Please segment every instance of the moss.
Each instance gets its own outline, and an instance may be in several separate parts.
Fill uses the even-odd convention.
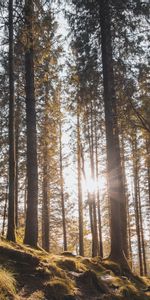
[[[38,291],[33,292],[32,294],[32,298],[30,299],[35,300],[45,300],[45,296],[43,291],[38,290]]]
[[[72,257],[76,257],[76,255],[69,251],[65,251],[61,253],[61,255],[66,256]]]
[[[98,259],[97,261],[94,257],[94,259],[85,258],[81,260],[81,262],[88,270],[92,270],[96,272],[97,274],[98,275],[99,275],[106,270],[105,269],[100,263]]]
[[[61,300],[63,299],[65,295],[72,295],[73,293],[73,285],[71,281],[67,281],[62,278],[56,278],[56,277],[51,280],[51,281],[46,284],[45,289],[45,296],[46,296],[48,300]]]
[[[102,261],[102,266],[107,269],[112,271],[115,275],[121,275],[121,269],[119,265],[119,264],[116,263],[110,260],[106,260]]]
[[[58,259],[57,264],[61,269],[64,269],[70,271],[77,271],[77,269],[76,262],[72,259],[61,259],[63,260],[59,260]]]
[[[8,296],[12,298],[16,293],[16,281],[13,274],[9,271],[5,269],[0,269],[0,298],[1,300],[5,299],[4,300],[8,298]]]
[[[120,295],[127,298],[127,299],[131,299],[134,300],[138,299],[137,296],[138,298],[140,294],[139,293],[139,292],[135,286],[131,284],[127,284],[129,285],[122,286],[120,289]]]

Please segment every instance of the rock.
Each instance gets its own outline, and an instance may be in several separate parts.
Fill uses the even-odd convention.
[[[63,299],[64,300],[76,300],[76,297],[73,295],[65,295]]]
[[[85,289],[91,292],[92,291],[98,292],[103,294],[108,292],[108,289],[106,285],[99,279],[97,277],[95,273],[95,272],[89,270],[79,275],[76,279],[76,280],[79,285],[84,285]]]

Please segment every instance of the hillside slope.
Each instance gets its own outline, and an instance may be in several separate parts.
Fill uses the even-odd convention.
[[[147,278],[143,278],[132,275],[128,276],[126,274],[122,274],[118,265],[109,261],[102,261],[100,257],[92,258],[86,258],[75,256],[68,252],[66,252],[59,256],[49,254],[42,250],[36,250],[19,244],[9,243],[4,240],[0,240],[0,300],[75,300],[98,300],[102,299],[115,300],[150,300],[150,280]]]

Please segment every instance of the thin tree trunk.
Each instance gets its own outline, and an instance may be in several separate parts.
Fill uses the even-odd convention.
[[[63,169],[63,164],[62,147],[62,124],[60,119],[59,126],[59,152],[60,158],[59,156],[60,166],[60,191],[61,201],[62,213],[62,217],[63,233],[63,245],[64,251],[67,251],[67,238],[66,221],[65,207],[64,190],[64,186]],[[60,114],[61,115],[61,111]],[[61,118],[61,116],[59,117]]]
[[[89,192],[88,193],[88,198],[89,212],[90,224],[92,239],[92,255],[94,252],[94,241],[93,236],[94,238],[93,229],[93,216],[92,205],[91,196]],[[81,168],[85,182],[87,182],[85,171],[85,167],[84,158],[82,146],[80,143],[81,149],[81,158],[82,164]]]
[[[122,129],[121,127],[121,157],[122,167],[123,185],[124,191],[122,191],[124,194],[123,200],[124,198],[124,200],[121,207],[121,214],[122,238],[122,244],[123,250],[127,258],[129,258],[129,251],[128,238],[127,221],[128,223],[127,215],[128,217],[127,206],[127,184],[126,180],[125,165],[125,152],[124,147],[125,149],[124,139]]]
[[[16,228],[18,228],[18,174],[19,170],[18,165],[19,161],[18,163],[19,155],[19,112],[20,114],[19,108],[19,104],[17,100],[16,116],[15,121],[15,142],[16,158],[16,181],[15,192],[16,190],[15,199],[15,206],[16,210],[15,214],[16,220]]]
[[[122,173],[120,152],[119,139],[118,126],[117,122],[116,99],[114,84],[113,64],[112,51],[111,26],[109,6],[109,0],[100,0],[100,15],[101,37],[102,62],[103,66],[104,99],[105,117],[106,135],[107,157],[107,164],[108,186],[108,193],[110,201],[111,215],[111,251],[110,258],[120,262],[123,266],[129,269],[129,267],[123,253],[122,236],[121,209],[124,205],[124,195],[123,178]]]
[[[149,201],[149,210],[150,208],[150,139],[146,138],[146,143],[145,141],[146,147],[146,158],[147,172],[148,189]]]
[[[49,229],[50,231],[49,216],[49,208],[48,191],[48,164],[47,145],[45,141],[44,149],[44,153],[43,170],[43,191],[42,208],[42,246],[45,250],[49,252],[50,246]],[[46,135],[43,137],[47,139],[47,135]]]
[[[99,254],[103,259],[103,248],[102,233],[101,216],[101,206],[100,199],[99,186],[97,186],[97,200],[98,216],[99,238]],[[95,108],[95,120],[94,124],[95,138],[95,160],[96,176],[96,181],[98,185],[99,179],[99,170],[98,153],[98,143],[97,132],[97,128],[96,111],[96,105]]]
[[[7,235],[7,239],[12,241],[15,242],[16,240],[16,235],[15,216],[15,183],[16,177],[15,170],[16,172],[15,159],[15,106],[14,85],[14,49],[13,32],[14,28],[13,23],[13,0],[9,0],[9,8],[8,6],[9,12],[9,187],[8,208],[8,224]]]
[[[145,245],[144,238],[143,223],[142,213],[141,200],[140,190],[139,177],[138,179],[138,183],[139,199],[139,219],[140,223],[141,239],[142,252],[143,256],[143,272],[146,277],[147,275],[147,265],[146,258]]]
[[[127,201],[127,214],[128,228],[128,238],[129,252],[129,259],[131,268],[132,270],[132,256],[133,258],[132,251],[131,236],[131,232],[130,219],[129,208],[128,199]]]
[[[24,243],[32,246],[37,248],[38,236],[38,177],[37,154],[37,143],[36,120],[35,100],[34,81],[34,63],[33,40],[33,28],[32,21],[33,23],[34,6],[32,0],[25,0],[25,22],[27,33],[27,43],[25,53],[25,72],[26,88],[25,86],[26,94],[26,111],[27,133],[27,191],[28,189],[27,198],[27,204],[26,219],[25,234]]]
[[[6,188],[5,200],[4,209],[3,218],[2,231],[2,235],[3,237],[5,233],[6,219],[7,212],[8,198],[8,183],[7,181]]]
[[[82,194],[81,175],[81,149],[80,132],[80,120],[79,103],[77,103],[77,161],[78,179],[78,203],[79,221],[79,255],[84,256],[84,249],[83,232],[83,211]]]
[[[95,192],[93,191],[89,191],[88,194],[89,209],[90,219],[91,228],[92,240],[92,257],[96,256],[98,252],[98,242],[97,223],[96,209],[95,196]],[[90,111],[88,111],[88,115],[90,115],[90,126],[88,120],[87,120],[88,138],[89,149],[90,157],[90,164],[91,174],[91,178],[93,181],[94,184],[94,154],[93,135],[93,124],[91,113],[92,115],[91,108]],[[88,107],[86,108],[88,109]]]
[[[138,167],[137,148],[136,133],[134,136],[133,144],[132,142],[133,160],[133,167],[134,185],[134,196],[135,212],[136,230],[137,235],[138,249],[139,266],[140,270],[140,274],[142,277],[143,273],[143,263],[142,259],[141,242],[141,235],[140,228],[139,211],[139,197],[138,180]]]

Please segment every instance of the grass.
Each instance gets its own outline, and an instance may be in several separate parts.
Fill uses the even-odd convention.
[[[16,294],[16,281],[13,274],[9,271],[5,269],[0,269],[0,298],[1,300],[5,300],[8,299],[9,296],[13,296],[12,297]]]
[[[103,290],[106,288],[104,299],[111,300],[150,300],[150,293],[143,292],[150,284],[150,280],[147,278],[136,276],[132,274],[123,277],[119,265],[112,261],[108,260],[103,260],[99,257],[90,258],[86,257],[76,256],[69,252],[64,252],[59,256],[50,254],[40,248],[38,249],[33,249],[30,247],[19,244],[15,244],[4,240],[0,240],[0,263],[3,267],[0,271],[0,300],[14,300],[19,299],[16,295],[16,282],[13,275],[9,270],[13,270],[16,274],[15,279],[16,277],[18,289],[17,294],[20,294],[19,285],[20,283],[26,286],[31,294],[27,299],[38,300],[64,300],[64,296],[68,296],[66,299],[72,299],[74,292],[79,292],[81,287],[83,293],[86,292],[91,283],[91,294],[97,285],[96,293],[99,293],[99,289],[104,285]],[[32,280],[23,281],[24,275]]]
[[[72,259],[67,259],[69,258],[63,259],[62,257],[62,259],[57,261],[57,266],[61,268],[62,269],[70,271],[72,271],[76,272],[77,270],[76,262]]]
[[[66,279],[54,277],[51,281],[46,284],[45,289],[45,295],[48,300],[61,300],[63,299],[65,295],[73,295],[74,287],[73,282],[69,280],[69,281],[64,280]]]

